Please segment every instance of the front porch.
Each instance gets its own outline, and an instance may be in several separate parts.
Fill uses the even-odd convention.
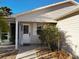
[[[39,44],[40,42],[39,38],[37,37],[39,36],[37,32],[39,23],[35,23],[27,22],[19,22],[18,25],[19,29],[18,27],[18,41],[20,42],[17,42],[21,45],[26,44]],[[39,25],[42,26],[42,25],[43,24]],[[40,28],[40,30],[41,30],[41,29]]]
[[[30,45],[36,44],[40,44],[41,43],[39,39],[39,33],[41,30],[43,25],[48,23],[43,23],[29,22],[24,22],[16,21],[16,23],[14,23],[15,27],[15,48],[18,49],[20,45],[21,46],[25,44],[32,44]],[[11,24],[11,23],[10,22],[10,24]],[[11,26],[10,25],[10,27],[11,27]]]
[[[15,47],[17,50],[19,46],[25,44],[40,44],[41,43],[39,39],[39,32],[40,32],[43,25],[46,24],[52,23],[56,24],[58,22],[45,14],[49,14],[45,11],[42,12],[41,10],[38,14],[38,12],[32,13],[26,13],[21,15],[13,16],[14,18],[15,28],[15,32],[14,30],[15,34],[14,33],[15,37]],[[11,20],[12,19],[8,20],[11,21],[10,24],[13,20],[14,19]]]
[[[53,20],[48,22],[48,21],[45,20],[47,19],[43,19],[40,21],[36,21],[36,19],[32,20],[33,19],[31,17],[28,18],[31,18],[30,20],[28,19],[27,21],[26,18],[27,18],[29,17],[23,17],[25,18],[15,18],[17,19],[13,18],[10,18],[9,21],[10,30],[9,33],[9,38],[13,40],[11,41],[14,41],[15,45],[15,49],[16,49],[20,48],[18,47],[24,44],[32,44],[30,45],[35,44],[40,44],[41,43],[39,39],[39,33],[42,29],[42,26],[45,24],[56,24],[57,22]],[[50,20],[50,19],[49,18],[49,20]],[[13,38],[10,38],[11,37]]]

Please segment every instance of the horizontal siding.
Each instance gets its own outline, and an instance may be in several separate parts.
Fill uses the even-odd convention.
[[[75,16],[61,20],[62,21],[58,21],[57,28],[58,26],[59,30],[62,30],[60,31],[65,32],[66,43],[70,46],[71,49],[70,51],[68,47],[64,47],[71,52],[73,52],[71,50],[73,50],[74,54],[78,55],[79,57],[79,15],[77,15]]]

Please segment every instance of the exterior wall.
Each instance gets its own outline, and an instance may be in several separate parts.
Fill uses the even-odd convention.
[[[32,28],[33,29],[32,32],[31,40],[31,44],[39,44],[40,42],[39,38],[37,34],[37,23],[33,23]]]
[[[37,23],[28,23],[28,22],[21,22],[19,23],[19,43],[20,45],[23,45],[23,24],[29,24],[30,25],[30,32],[28,33],[30,37],[30,43],[29,44],[40,44],[40,41],[37,34]],[[26,44],[28,44],[27,42]],[[26,39],[27,39],[27,38]],[[28,42],[28,41],[27,41]]]
[[[62,47],[70,52],[71,52],[79,57],[79,15],[76,15],[71,17],[58,21],[57,28],[58,26],[59,30],[63,32],[65,36],[66,42],[66,46],[64,42],[65,40],[63,42],[63,46]]]

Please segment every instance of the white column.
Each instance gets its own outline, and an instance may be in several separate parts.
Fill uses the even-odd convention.
[[[10,44],[10,31],[7,33],[8,34],[7,37],[9,38],[7,39]],[[10,28],[10,22],[8,23],[9,28]],[[10,29],[10,30],[12,30]]]
[[[16,19],[16,30],[15,41],[15,49],[18,49],[18,21]]]
[[[22,41],[23,37],[22,39],[23,34],[22,25],[23,24],[19,23],[19,35],[18,33],[19,37],[19,44],[22,45],[23,45],[23,39]]]
[[[37,35],[37,23],[33,23],[33,35]]]

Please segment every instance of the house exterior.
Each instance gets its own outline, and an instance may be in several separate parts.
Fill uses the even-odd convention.
[[[9,23],[10,27],[15,26],[15,29],[13,33],[14,33],[15,37],[15,46],[17,50],[19,45],[28,44],[39,44],[41,43],[39,39],[38,31],[40,30],[41,26],[43,26],[43,24],[54,23],[56,23],[59,30],[63,32],[66,40],[67,45],[68,43],[69,48],[63,43],[61,44],[63,44],[62,47],[70,52],[74,51],[73,52],[78,56],[79,56],[79,43],[78,45],[79,41],[79,35],[78,37],[79,33],[79,18],[78,20],[79,16],[79,6],[76,2],[72,1],[65,1],[61,2],[54,4],[39,8],[36,9],[28,12],[20,13],[22,14],[11,15],[9,18]],[[69,49],[70,47],[72,49]],[[13,29],[12,27],[11,29]]]

